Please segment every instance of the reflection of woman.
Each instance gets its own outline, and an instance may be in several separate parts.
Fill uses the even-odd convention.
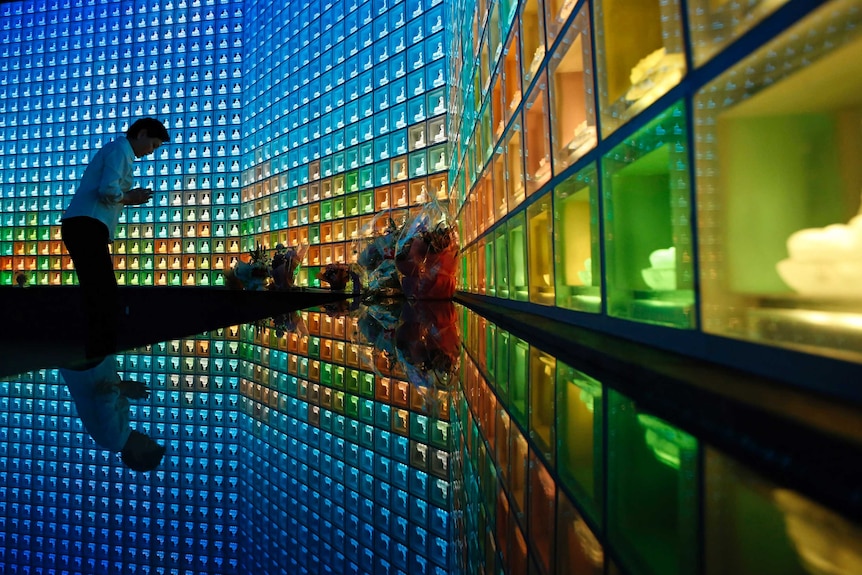
[[[144,383],[120,380],[116,370],[116,356],[110,355],[89,362],[81,369],[59,369],[60,374],[67,385],[75,403],[77,412],[89,434],[98,445],[113,452],[120,452],[124,464],[135,471],[149,471],[159,466],[166,449],[146,435],[130,428],[129,415],[130,406],[128,399],[143,399],[149,397],[149,391]]]

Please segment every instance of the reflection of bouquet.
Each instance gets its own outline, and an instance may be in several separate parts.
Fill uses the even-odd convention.
[[[401,277],[402,289],[406,297],[414,299],[450,299],[454,294],[456,282],[455,277],[459,250],[457,232],[453,222],[442,220],[434,224],[421,212],[399,244],[399,249],[396,258],[396,265]]]
[[[451,384],[456,381],[460,362],[460,339],[458,331],[457,312],[453,303],[445,301],[436,302],[419,301],[405,302],[401,315],[401,322],[395,333],[395,340],[397,359],[403,366],[409,382],[416,387],[425,400],[428,411],[436,416],[446,407],[440,405],[441,392],[449,391]]]
[[[366,287],[369,294],[390,296],[400,292],[400,284],[394,260],[398,236],[401,229],[387,213],[388,222],[387,226],[383,232],[373,236],[358,256],[358,263],[366,273]],[[374,221],[370,228],[374,230]]]
[[[295,280],[298,269],[308,250],[308,246],[304,246],[285,248],[282,244],[278,244],[274,255],[272,259],[272,275],[274,282],[274,287],[278,289],[283,289],[295,286]]]
[[[322,311],[330,317],[344,317],[351,316],[358,310],[361,303],[360,298],[355,298],[351,299],[343,299],[322,305]]]
[[[410,378],[411,383],[433,387],[448,386],[458,369],[460,353],[460,341],[457,324],[457,312],[453,302],[405,302],[401,315],[401,322],[396,333],[396,343],[399,359],[404,362],[408,375],[414,370],[414,377]]]
[[[255,322],[257,329],[269,328],[275,330],[277,337],[282,337],[288,333],[296,333],[302,337],[309,335],[309,331],[299,311],[291,311],[271,318]]]
[[[317,274],[317,278],[328,283],[331,290],[344,290],[350,278],[350,269],[347,263],[329,263]]]
[[[400,320],[402,301],[390,299],[383,299],[365,307],[357,322],[358,332],[358,343],[371,346],[374,352],[371,356],[383,358],[388,370],[396,360],[396,354],[394,342],[396,329]],[[373,370],[376,366],[363,366]]]
[[[226,275],[226,284],[229,288],[241,290],[257,291],[269,288],[272,284],[271,271],[271,262],[269,256],[259,243],[256,249],[249,252],[250,260],[246,262],[241,260],[237,262],[233,269],[229,270]]]

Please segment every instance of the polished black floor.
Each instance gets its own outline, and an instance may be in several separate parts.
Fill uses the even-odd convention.
[[[98,366],[80,363],[80,346],[73,335],[36,338],[29,327],[2,349],[7,370],[0,384],[0,571],[7,573],[664,573],[860,573],[862,558],[859,441],[862,419],[857,409],[702,363],[693,363],[620,341],[585,339],[563,327],[525,322],[516,314],[446,302],[428,303],[334,301],[299,311],[272,301],[218,312],[225,302],[179,301],[168,296],[156,306],[137,299],[138,319],[124,322],[123,349]],[[149,397],[129,400],[129,425],[167,448],[155,471],[137,473],[123,463],[119,454],[100,446],[87,416],[94,408],[69,387],[92,372],[93,390],[106,379],[141,382],[150,389]]]

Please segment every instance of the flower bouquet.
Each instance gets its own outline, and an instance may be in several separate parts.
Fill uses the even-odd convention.
[[[280,243],[276,245],[276,249],[272,259],[272,272],[273,284],[276,289],[285,289],[294,287],[297,273],[300,265],[308,250],[308,246],[302,246],[286,248]]]
[[[271,272],[271,263],[269,255],[259,243],[256,249],[249,252],[250,260],[246,261],[239,260],[233,268],[227,272],[225,279],[226,284],[230,289],[254,291],[269,289],[272,283]]]
[[[398,241],[395,261],[400,277],[402,290],[406,298],[423,300],[428,299],[449,299],[454,295],[456,283],[456,273],[459,251],[458,235],[455,222],[448,212],[435,199],[424,206],[414,219],[405,229]]]
[[[371,236],[362,250],[356,250],[359,254],[357,260],[365,275],[365,290],[368,295],[387,297],[401,293],[400,282],[394,259],[396,250],[397,240],[403,226],[396,223],[388,212],[381,212],[371,222],[365,236]],[[374,233],[378,228],[376,219],[384,216],[388,221],[386,226],[381,233]]]
[[[340,291],[345,289],[347,284],[352,278],[356,276],[356,272],[352,271],[347,263],[329,263],[317,275],[318,279],[328,283],[331,290],[336,291]],[[359,282],[354,280],[354,286]]]

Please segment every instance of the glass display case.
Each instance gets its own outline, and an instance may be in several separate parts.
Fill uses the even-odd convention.
[[[586,575],[601,575],[604,571],[605,556],[602,545],[576,508],[564,493],[559,493],[557,509],[556,552],[556,566],[559,573],[582,573]],[[608,573],[620,573],[619,569],[611,565]]]
[[[680,102],[664,112],[627,140],[609,151],[602,159],[602,177],[604,212],[605,275],[608,313],[612,316],[683,328],[695,328],[694,261],[690,215],[690,195],[685,106]]]
[[[529,205],[527,212],[527,224],[528,234],[527,241],[528,251],[527,256],[529,295],[529,301],[543,305],[555,305],[554,234],[554,217],[552,205],[552,195],[549,191],[543,197]]]
[[[862,292],[858,288],[862,275],[862,205],[860,201],[862,174],[857,159],[862,149],[862,97],[859,92],[860,63],[859,2],[841,0],[819,9],[707,85],[695,96],[700,282],[704,330],[711,333],[797,349],[862,363]]]
[[[522,70],[523,84],[526,89],[535,77],[539,67],[543,61],[546,53],[545,35],[544,0],[526,0],[522,5],[522,10],[520,15],[521,31],[521,40]]]
[[[791,574],[805,575],[814,571],[841,573],[851,573],[862,561],[859,541],[862,534],[860,527],[803,495],[778,485],[715,449],[704,449],[704,508],[705,574],[757,572],[766,575]]]
[[[555,270],[553,276],[555,283],[556,305],[563,308],[596,313],[601,311],[601,288],[602,284],[597,173],[595,165],[589,165],[556,186],[554,193],[553,247]]]
[[[506,225],[508,240],[508,258],[509,298],[519,301],[529,301],[528,284],[527,249],[526,214],[522,211],[507,220]]]
[[[554,163],[554,173],[559,173],[596,146],[597,139],[592,64],[592,41],[590,32],[588,7],[585,3],[552,53],[548,66],[550,109]]]
[[[690,33],[693,50],[693,59],[696,66],[701,65],[789,1],[787,0],[749,0],[745,2],[735,2],[731,0],[687,0]]]
[[[557,465],[561,480],[576,497],[579,508],[596,522],[602,522],[602,509],[600,503],[603,496],[602,486],[604,473],[600,463],[603,450],[603,442],[601,430],[603,425],[602,412],[603,393],[601,384],[593,378],[558,360],[556,371],[556,388],[557,416],[556,431]]]
[[[504,52],[504,57],[502,69],[502,74],[504,86],[504,105],[505,123],[509,122],[517,108],[520,104],[523,96],[521,80],[522,78],[519,34],[517,28],[511,34],[509,43]]]
[[[686,62],[682,36],[682,27],[679,0],[602,0],[595,3],[595,40],[602,136],[606,137],[627,121],[639,113],[680,82],[686,72]]]
[[[547,461],[554,464],[555,425],[556,358],[531,345],[529,361],[530,376],[529,383],[529,411],[530,437],[533,443]]]
[[[541,188],[551,178],[551,147],[549,134],[547,93],[548,87],[544,71],[537,79],[530,90],[523,108],[524,128],[524,148],[525,170],[527,192],[528,196]]]
[[[505,225],[500,225],[494,233],[494,255],[495,273],[496,295],[501,298],[508,299],[510,295],[509,270],[508,239],[507,230]]]
[[[525,200],[525,182],[523,164],[521,130],[520,123],[517,119],[512,123],[509,131],[505,137],[506,147],[506,152],[505,156],[507,165],[506,179],[507,183],[507,208],[510,212]]]

